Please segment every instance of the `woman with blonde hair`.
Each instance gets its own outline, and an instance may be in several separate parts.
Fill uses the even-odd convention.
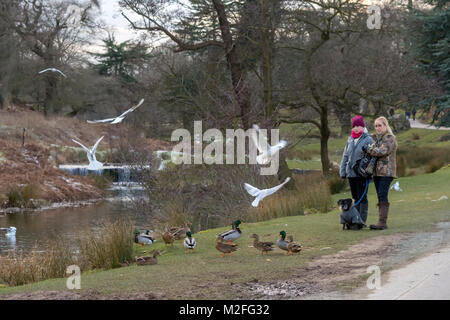
[[[394,178],[396,178],[396,160],[397,142],[393,133],[389,125],[388,120],[384,117],[380,117],[375,120],[375,126],[376,134],[372,135],[373,143],[362,150],[377,158],[377,162],[373,174],[373,180],[375,185],[378,198],[379,220],[376,225],[370,225],[370,229],[377,230],[382,230],[387,228],[387,221],[389,209],[388,194],[390,185]]]

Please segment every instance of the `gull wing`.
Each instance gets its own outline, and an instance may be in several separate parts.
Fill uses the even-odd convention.
[[[276,192],[283,187],[286,183],[290,181],[290,177],[287,177],[283,183],[279,185],[269,189],[266,189],[262,190],[262,195],[263,193],[264,197],[268,196]]]
[[[253,128],[256,132],[254,132],[251,135],[252,139],[256,146],[259,152],[263,153],[267,152],[268,148],[270,148],[270,146],[267,141],[267,139],[265,136],[265,144],[264,148],[259,142],[261,140],[257,137],[256,133],[257,131],[261,136],[262,134],[258,125],[254,124],[253,127]]]
[[[58,69],[57,69],[52,70],[59,73],[66,78],[68,77],[63,73],[63,72]]]
[[[259,189],[252,186],[246,183],[244,183],[244,187],[248,193],[252,196],[257,197],[261,190],[259,190]]]
[[[99,138],[95,144],[92,149],[92,153],[95,154],[96,150],[97,147],[100,142],[104,137],[103,135],[101,138]]]
[[[90,153],[90,150],[82,144],[79,142],[73,139],[72,140],[72,141],[78,144],[88,153]]]
[[[282,149],[282,148],[286,147],[287,143],[287,141],[283,140],[282,139],[279,143],[274,146],[272,146],[272,150],[275,151]]]
[[[66,79],[67,77],[63,72],[58,69],[54,68],[49,68],[42,70],[38,73],[41,74],[48,71],[57,72],[64,76]]]
[[[48,68],[43,70],[42,70],[38,73],[40,74],[44,73],[51,70],[52,69]]]
[[[90,121],[92,120],[87,120],[88,123],[101,123],[110,122],[116,119],[117,118],[109,118],[107,119],[100,120],[96,120]]]
[[[128,113],[129,113],[133,111],[139,107],[140,106],[141,106],[144,101],[144,99],[141,99],[137,105],[135,106],[134,106],[123,113],[117,118],[125,117]]]

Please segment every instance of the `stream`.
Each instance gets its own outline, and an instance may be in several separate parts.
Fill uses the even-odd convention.
[[[130,199],[138,197],[144,197],[145,193],[142,187],[137,184],[130,181],[130,175],[127,171],[126,174],[117,174],[118,180],[111,185],[109,197],[94,204],[84,205],[72,207],[58,207],[44,210],[20,212],[3,215],[0,214],[0,228],[7,228],[13,226],[17,229],[15,237],[11,237],[5,236],[5,232],[0,232],[0,254],[3,255],[12,249],[23,250],[24,253],[29,252],[34,249],[42,250],[45,240],[53,237],[57,235],[70,240],[78,238],[80,234],[90,229],[95,231],[102,223],[115,221],[120,218],[128,218],[135,222],[135,226],[139,229],[144,230],[150,228],[148,219],[137,212],[130,204]]]

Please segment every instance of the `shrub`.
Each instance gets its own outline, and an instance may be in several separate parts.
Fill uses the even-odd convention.
[[[7,206],[10,207],[20,207],[22,202],[22,198],[21,193],[19,188],[14,187],[14,188],[9,189],[7,193],[7,199],[8,197]]]
[[[22,200],[27,207],[31,199],[35,199],[37,198],[39,194],[38,190],[39,190],[38,186],[37,186],[33,184],[28,184],[21,188]]]
[[[24,254],[22,250],[13,250],[9,251],[7,256],[3,257],[0,256],[0,283],[5,283],[10,286],[17,286],[40,281],[51,278],[57,278],[64,277],[67,266],[74,264],[75,260],[72,253],[72,249],[68,243],[59,238],[47,242],[43,253],[36,248],[28,254]]]
[[[400,177],[404,177],[406,174],[406,168],[407,166],[405,157],[403,155],[399,155],[397,158],[396,166],[397,170],[397,176]]]
[[[327,181],[331,194],[335,194],[339,193],[343,191],[347,188],[347,180],[340,177],[339,170],[335,169],[334,168],[328,177],[327,176]]]
[[[122,263],[132,261],[133,255],[133,232],[134,230],[132,222],[122,220],[103,224],[96,232],[90,231],[86,232],[85,236],[81,237],[78,242],[80,250],[79,261],[82,270],[97,269],[108,269],[120,267]]]
[[[297,194],[304,209],[313,209],[320,212],[328,212],[331,207],[331,194],[329,186],[326,180],[321,173],[313,173],[305,175],[294,175],[297,188],[299,190]]]
[[[298,191],[285,190],[275,194],[263,200],[263,202],[260,207],[257,208],[251,207],[247,210],[242,218],[244,221],[253,222],[263,221],[287,216],[303,215],[303,205],[304,199],[301,198]]]
[[[443,160],[439,159],[435,159],[433,160],[432,160],[426,165],[425,170],[426,173],[432,173],[438,170],[443,167],[445,163]]]
[[[397,156],[403,156],[405,160],[407,168],[418,168],[423,167],[429,165],[432,161],[436,161],[436,163],[443,162],[444,164],[450,162],[450,152],[445,148],[440,148],[424,147],[419,149],[415,148],[399,148]]]
[[[39,191],[38,186],[33,184],[29,184],[21,187],[13,187],[8,190],[7,195],[7,207],[30,207],[30,199],[35,199],[39,196]]]

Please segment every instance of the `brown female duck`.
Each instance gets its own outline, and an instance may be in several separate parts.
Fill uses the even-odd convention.
[[[250,237],[250,238],[254,238],[253,246],[262,253],[260,254],[263,255],[264,251],[267,255],[268,251],[273,251],[273,242],[263,242],[259,241],[259,237],[257,234],[252,234]]]
[[[155,250],[157,251],[154,251],[152,256],[148,256],[136,257],[136,264],[141,266],[144,265],[154,265],[158,263],[157,258],[158,255],[162,255],[161,254],[159,250]]]
[[[218,251],[222,252],[222,257],[224,257],[225,253],[229,253],[231,257],[232,256],[232,252],[238,250],[238,248],[237,244],[231,244],[223,242],[222,239],[218,238],[216,241],[216,246],[215,246]]]

